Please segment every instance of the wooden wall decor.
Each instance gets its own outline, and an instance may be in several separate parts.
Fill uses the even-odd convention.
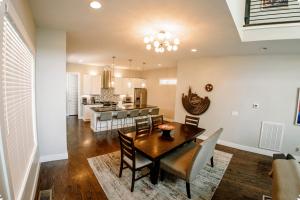
[[[200,115],[207,111],[210,105],[210,100],[208,97],[202,98],[195,93],[192,93],[191,86],[189,89],[188,95],[182,94],[182,102],[183,106],[188,113],[194,115]]]

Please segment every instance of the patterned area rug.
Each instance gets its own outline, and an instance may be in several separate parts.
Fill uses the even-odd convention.
[[[130,169],[125,169],[121,178],[118,177],[120,160],[120,152],[119,151],[104,155],[102,155],[97,157],[89,158],[88,161],[98,181],[102,187],[106,195],[109,200],[174,200],[172,199],[184,200],[188,199],[186,193],[185,181],[182,180],[167,174],[163,182],[160,181],[157,185],[151,184],[149,177],[145,177],[135,182],[134,192],[130,193],[131,179],[132,174]],[[191,184],[191,189],[192,199],[199,200],[211,200],[227,168],[232,157],[232,154],[227,153],[216,150],[214,158],[215,163],[215,167],[213,168],[208,165],[202,170],[199,173],[196,179]],[[140,172],[141,173],[147,173],[148,168]],[[139,172],[136,176],[139,176]]]

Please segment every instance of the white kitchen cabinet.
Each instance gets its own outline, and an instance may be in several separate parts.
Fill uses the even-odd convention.
[[[84,75],[83,80],[83,94],[85,95],[96,94],[100,94],[101,92],[101,76],[99,75]]]

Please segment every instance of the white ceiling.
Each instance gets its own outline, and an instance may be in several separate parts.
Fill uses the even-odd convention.
[[[235,55],[258,54],[300,54],[300,40],[269,41],[261,42],[242,43],[240,39],[225,0],[98,0],[102,3],[102,8],[98,10],[94,10],[89,7],[90,0],[29,0],[31,5],[36,22],[39,27],[58,29],[67,31],[67,46],[68,62],[73,63],[78,63],[81,59],[84,64],[92,64],[102,66],[112,64],[112,56],[117,56],[116,64],[121,67],[128,67],[128,59],[133,59],[132,68],[137,67],[141,67],[144,60],[147,64],[146,67],[153,68],[161,64],[162,67],[169,67],[176,66],[177,61],[183,59],[190,59],[202,56],[216,56]],[[180,38],[181,44],[177,52],[169,52],[162,54],[158,54],[152,51],[147,51],[143,43],[143,39],[144,35],[147,30],[154,30],[158,31],[162,30],[169,31],[174,35]],[[193,53],[189,50],[193,48],[199,49],[198,53]],[[265,53],[260,50],[263,47],[269,47]]]

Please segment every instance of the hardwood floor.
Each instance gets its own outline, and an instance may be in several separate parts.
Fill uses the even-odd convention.
[[[68,145],[69,160],[42,163],[41,167],[39,180],[37,188],[36,199],[40,190],[53,189],[53,199],[58,200],[103,200],[107,199],[105,194],[102,189],[87,162],[87,158],[109,153],[119,150],[119,142],[117,137],[117,133],[109,134],[95,135],[90,129],[89,124],[77,119],[76,117],[70,117],[67,119]],[[271,180],[268,176],[271,166],[272,158],[218,145],[216,149],[231,153],[234,155],[226,172],[212,200],[261,200],[263,194],[271,195]]]

